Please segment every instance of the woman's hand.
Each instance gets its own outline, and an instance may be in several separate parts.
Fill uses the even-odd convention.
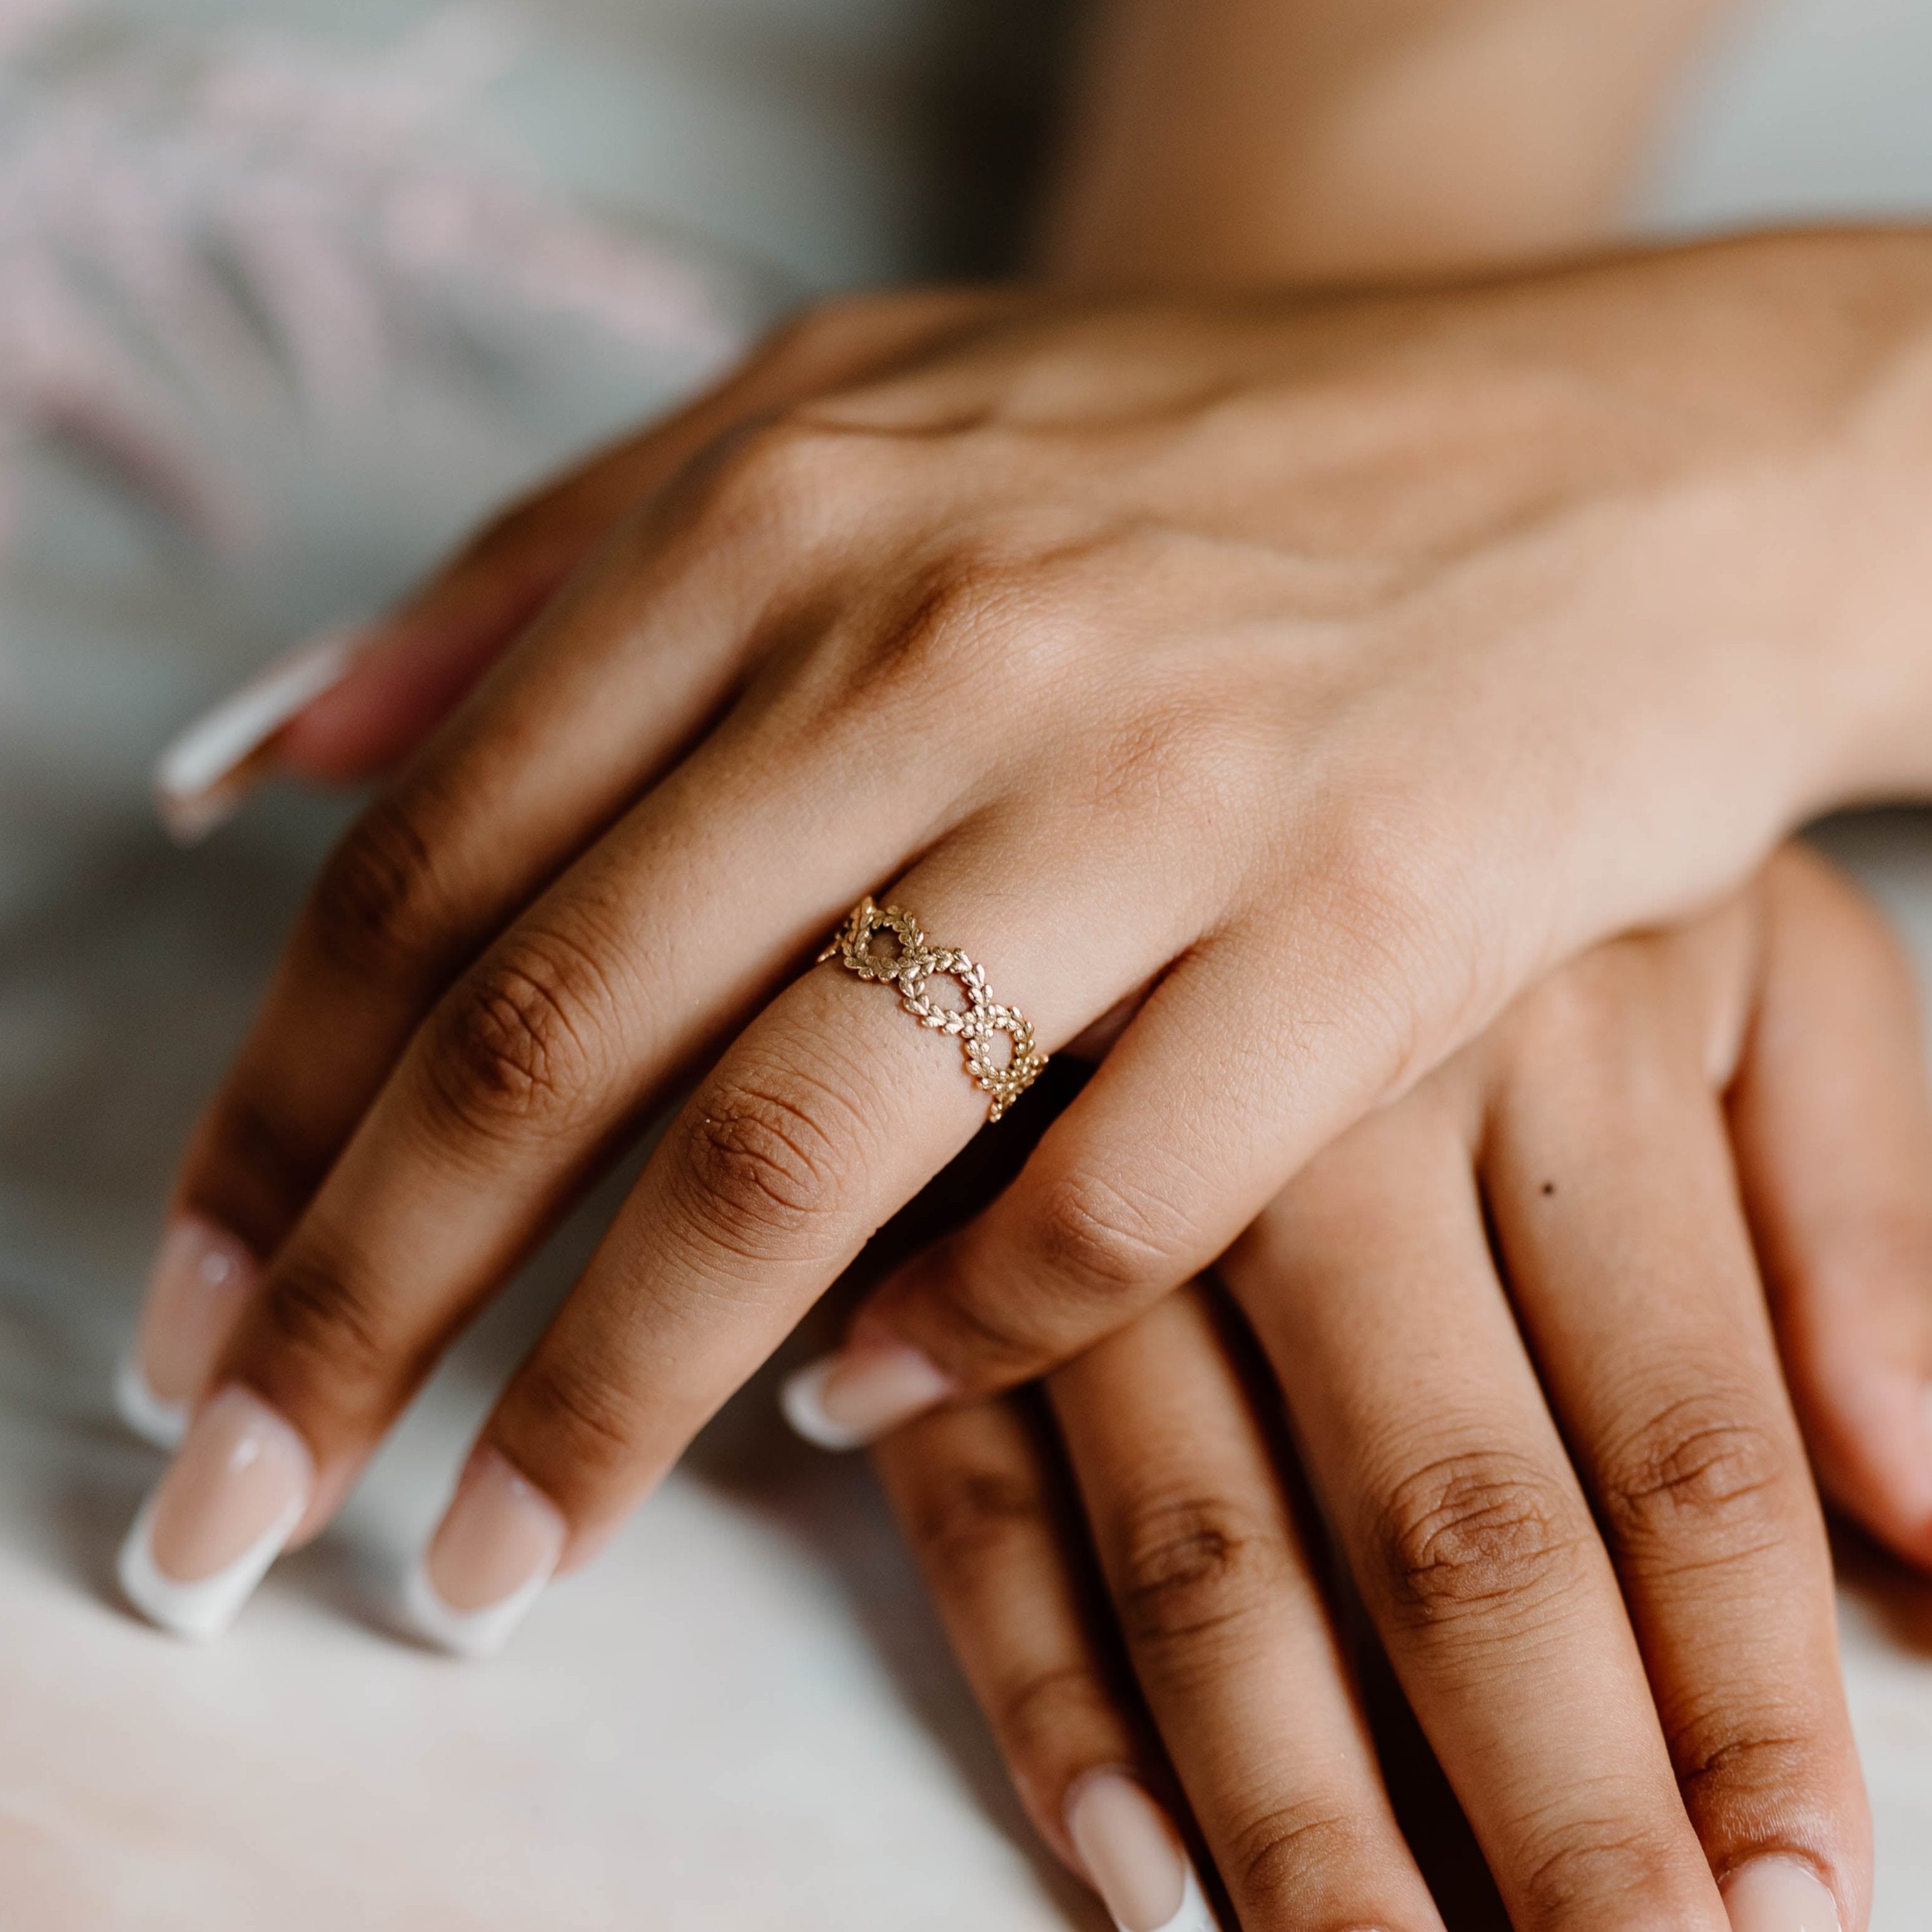
[[[1368,1924],[1408,1932],[1441,1925],[1388,1802],[1292,1495],[1298,1460],[1405,1692],[1471,1822],[1519,1932],[1640,1924],[1705,1928],[1749,1932],[1856,1932],[1870,1893],[1869,1826],[1837,1667],[1828,1551],[1779,1368],[1750,1236],[1766,1244],[1779,1304],[1815,1312],[1784,1330],[1784,1354],[1829,1479],[1850,1500],[1886,1487],[1840,1455],[1844,1418],[1820,1415],[1834,1349],[1923,1360],[1932,1251],[1932,1114],[1900,959],[1871,913],[1816,860],[1794,849],[1738,901],[1682,931],[1612,943],[1530,992],[1484,1037],[1312,1162],[1227,1256],[1220,1270],[1265,1360],[1268,1394],[1238,1367],[1204,1295],[1172,1298],[1048,1380],[1052,1410],[1139,1696],[1119,1692],[1057,1504],[1054,1454],[1016,1403],[982,1401],[923,1418],[879,1447],[880,1467],[1035,1822],[1132,1932],[1152,1932],[1178,1912],[1184,1879],[1178,1840],[1121,1774],[1183,1793],[1246,1932]],[[1916,1463],[1921,1553],[1928,1516],[1922,1383],[1864,1388]],[[1849,1285],[1882,1319],[1831,1306]]]
[[[255,1030],[195,1140],[178,1192],[182,1265],[241,1286],[274,1256],[216,1368],[220,1429],[276,1444],[261,1497],[232,1496],[220,1431],[188,1448],[134,1555],[191,1589],[320,1526],[444,1342],[620,1140],[695,1070],[708,1066],[572,1300],[502,1397],[458,1514],[542,1523],[549,1559],[581,1560],[886,1218],[978,1129],[986,1108],[951,1042],[914,1024],[889,989],[806,963],[847,905],[887,887],[938,944],[964,948],[1052,1052],[1111,1012],[1134,1012],[1099,1074],[986,1216],[885,1288],[847,1358],[815,1382],[821,1426],[874,1430],[935,1400],[1008,1387],[1090,1342],[1211,1261],[1313,1153],[1475,1036],[1526,983],[1604,933],[1686,910],[1743,877],[1783,826],[1827,800],[1923,776],[1912,604],[1923,427],[1904,374],[1932,315],[1932,246],[1908,236],[1756,242],[1583,268],[1513,285],[1348,300],[867,310],[820,323],[778,353],[818,368],[858,329],[879,371],[711,442],[579,575],[345,841],[312,898]]]

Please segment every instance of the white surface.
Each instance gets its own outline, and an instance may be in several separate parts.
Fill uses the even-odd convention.
[[[160,1464],[115,1422],[109,1396],[174,1149],[234,1039],[332,814],[278,800],[192,856],[168,850],[146,816],[145,770],[155,747],[198,703],[313,623],[373,603],[440,539],[548,452],[486,427],[440,443],[407,416],[393,422],[393,496],[322,506],[302,551],[214,570],[144,531],[58,466],[38,472],[27,538],[0,585],[0,1923],[15,1932],[1028,1932],[1102,1921],[1033,1850],[861,1462],[815,1456],[776,1424],[770,1378],[738,1403],[594,1572],[546,1592],[503,1657],[478,1667],[428,1654],[386,1628],[403,1568],[432,1523],[486,1394],[582,1250],[583,1224],[440,1377],[328,1538],[275,1572],[222,1645],[192,1652],[138,1623],[115,1601],[112,1551]],[[936,56],[973,10],[938,0],[574,0],[554,10],[568,44],[517,100],[560,170],[599,194],[633,179],[642,202],[826,284],[894,273],[916,256],[941,195],[916,132]],[[1809,0],[1777,14],[1722,75],[1659,178],[1655,218],[1730,218],[1790,200],[1797,170],[1852,205],[1932,206],[1931,50],[1916,0]],[[1879,1932],[1917,1932],[1932,1891],[1932,1588],[1853,1554],[1846,1588],[1847,1673],[1880,1829]],[[1932,827],[1900,818],[1844,834],[1932,964]],[[172,0],[176,16],[305,18],[346,33],[419,10],[374,0],[270,8]]]

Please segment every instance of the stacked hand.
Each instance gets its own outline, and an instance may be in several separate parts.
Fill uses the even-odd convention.
[[[983,1124],[956,1046],[914,1023],[888,987],[811,960],[862,895],[908,908],[936,945],[958,948],[1048,1051],[1105,1050],[1018,1179],[963,1232],[890,1280],[800,1406],[820,1435],[856,1441],[951,1402],[891,1452],[904,1495],[990,1456],[1013,1495],[1034,1479],[994,1395],[1114,1336],[1054,1384],[1069,1447],[1164,1738],[1238,1902],[1257,1924],[1284,1917],[1281,1877],[1319,1869],[1345,1923],[1427,1924],[1334,1670],[1300,1746],[1220,1676],[1204,1688],[1186,1600],[1220,1545],[1298,1608],[1254,1643],[1256,1682],[1296,1681],[1330,1642],[1282,1505],[1197,1300],[1156,1306],[1220,1256],[1414,1703],[1524,1925],[1723,1922],[1694,1825],[1720,1868],[1765,1850],[1795,1852],[1834,1886],[1848,1924],[1862,1912],[1864,1853],[1832,1675],[1822,1545],[1779,1390],[1716,1096],[1734,1092],[1738,1172],[1784,1299],[1791,1366],[1821,1466],[1847,1504],[1907,1553],[1925,1556],[1932,1483],[1922,1413],[1928,1128],[1885,944],[1799,861],[1678,937],[1630,942],[1534,987],[1606,937],[1738,892],[1797,820],[1838,798],[1919,782],[1924,708],[1906,620],[1917,584],[1901,502],[1924,436],[1908,380],[1932,316],[1932,248],[1906,236],[1739,244],[1583,267],[1507,286],[1325,300],[1088,304],[949,296],[833,310],[668,427],[602,459],[500,524],[368,644],[278,741],[308,770],[386,763],[495,659],[332,860],[184,1168],[142,1352],[148,1396],[170,1404],[208,1391],[175,1467],[130,1544],[128,1576],[157,1615],[205,1628],[290,1539],[314,1534],[453,1332],[615,1148],[695,1081],[582,1282],[487,1424],[430,1554],[424,1601],[459,1642],[496,1638],[557,1562],[584,1561],[863,1244]],[[1006,1732],[1049,1832],[1076,1773],[1131,1760],[1104,1700],[1041,1754],[1010,1712]],[[1827,1128],[1853,1051],[1885,1123],[1868,1162]],[[1840,1050],[1816,1029],[1846,973],[1862,972],[1893,1003]],[[1061,1599],[1024,1510],[1002,1547],[1039,1601]],[[1775,1643],[1754,1659],[1726,1648],[1734,1608],[1778,1606]],[[1029,1666],[991,1621],[967,1645],[986,1686]],[[1080,1640],[1069,1623],[1030,1627],[1080,1702]],[[1828,1334],[1849,1270],[1887,1257],[1856,1319]]]

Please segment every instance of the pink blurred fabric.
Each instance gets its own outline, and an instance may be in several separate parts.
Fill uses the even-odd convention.
[[[472,332],[567,321],[600,332],[622,349],[688,373],[712,366],[737,346],[742,331],[704,270],[686,252],[594,218],[548,184],[492,116],[490,90],[530,54],[536,30],[513,13],[451,4],[374,51],[260,28],[188,34],[82,0],[0,0],[0,535],[8,497],[9,454],[31,437],[58,438],[80,448],[182,528],[218,547],[245,542],[255,522],[248,482],[224,453],[245,442],[250,423],[292,400],[313,416],[354,406],[377,394],[426,321],[455,315]]]

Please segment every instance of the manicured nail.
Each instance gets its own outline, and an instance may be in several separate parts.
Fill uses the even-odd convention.
[[[186,728],[162,752],[154,771],[154,791],[158,815],[169,834],[182,844],[194,843],[230,816],[272,767],[274,737],[304,708],[342,679],[369,633],[365,628],[334,630],[310,640],[282,656]]]
[[[566,1538],[566,1524],[556,1506],[494,1450],[484,1449],[472,1456],[430,1546],[408,1581],[408,1608],[422,1635],[459,1654],[478,1658],[500,1649],[554,1573]]]
[[[922,1353],[904,1345],[868,1343],[822,1358],[791,1376],[781,1394],[781,1408],[793,1429],[807,1440],[828,1450],[849,1450],[874,1441],[903,1422],[958,1393],[958,1385]]]
[[[1809,1868],[1794,1859],[1773,1856],[1758,1858],[1734,1871],[1726,1881],[1722,1891],[1732,1932],[1840,1932],[1840,1922],[1834,1894]]]
[[[223,1390],[196,1413],[173,1462],[137,1516],[119,1556],[119,1581],[129,1600],[152,1621],[180,1636],[204,1641],[220,1635],[232,1621],[302,1517],[315,1481],[312,1459],[304,1441],[282,1417],[252,1393],[237,1384]]]
[[[136,1342],[119,1365],[116,1381],[117,1406],[124,1421],[134,1432],[159,1447],[172,1448],[181,1442],[192,1410],[236,1316],[259,1279],[259,1265],[248,1250],[227,1232],[196,1216],[184,1216],[175,1221],[165,1233],[151,1275]]]
[[[1217,1932],[1216,1923],[1182,1842],[1165,1814],[1136,1780],[1124,1772],[1101,1770],[1079,1780],[1070,1794],[1065,1813],[1067,1832],[1089,1877],[1120,1932]]]

